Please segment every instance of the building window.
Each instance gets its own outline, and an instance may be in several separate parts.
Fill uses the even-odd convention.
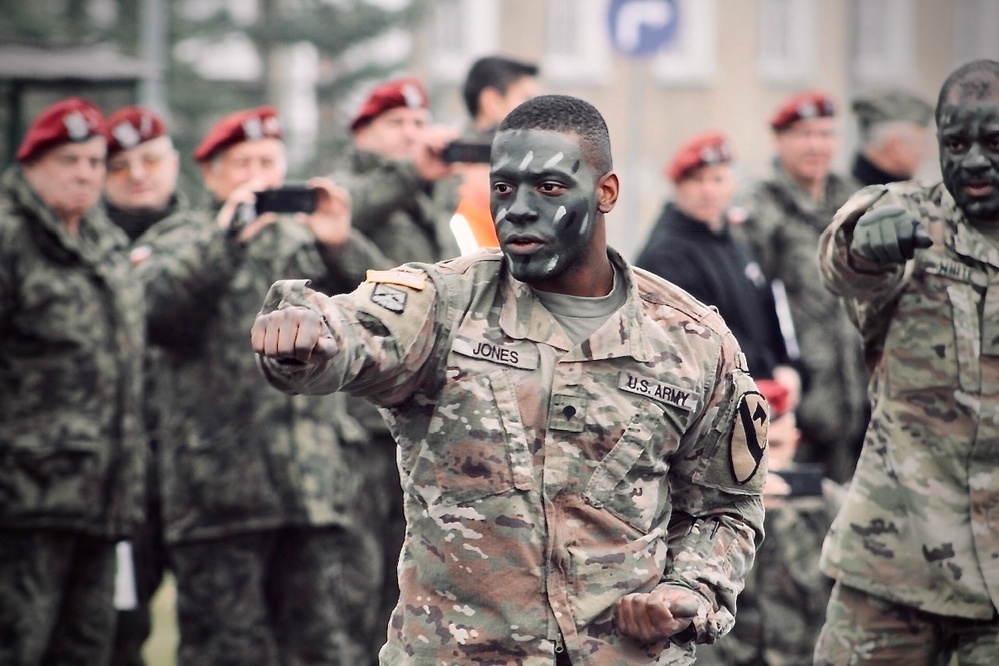
[[[431,75],[436,81],[444,83],[462,83],[470,64],[478,57],[496,52],[498,47],[499,6],[498,0],[437,0],[433,3],[428,28],[428,39],[431,56]]]
[[[656,78],[665,85],[674,86],[708,85],[716,72],[717,27],[716,0],[676,0],[677,28],[674,39],[658,53],[653,61],[652,70]]]
[[[973,60],[984,58],[999,59],[999,38],[997,38],[997,26],[999,26],[999,3],[994,0],[956,0],[954,7],[955,16],[954,25],[954,44],[953,55],[955,67]]]
[[[817,60],[818,26],[816,0],[760,0],[759,29],[759,76],[764,83],[780,85],[804,85],[814,73]]]
[[[545,49],[541,65],[545,80],[561,84],[571,84],[596,85],[608,82],[611,76],[611,63],[610,40],[607,34],[606,15],[606,0],[549,0],[546,7],[545,28]]]
[[[854,30],[856,37],[856,51],[853,62],[856,79],[862,85],[891,84],[897,85],[910,83],[915,73],[915,62],[914,37],[916,29],[915,18],[915,8],[913,0],[856,0],[854,14],[857,23]]]

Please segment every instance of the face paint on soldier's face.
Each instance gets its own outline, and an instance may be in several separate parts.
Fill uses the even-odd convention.
[[[592,238],[599,200],[596,186],[599,176],[587,159],[577,140],[571,135],[546,130],[519,130],[504,132],[494,141],[491,174],[491,208],[500,244],[514,277],[525,282],[536,282],[554,277],[566,270],[589,244]]]
[[[938,131],[941,171],[944,184],[953,197],[958,206],[972,222],[978,221],[985,222],[999,221],[999,96],[994,95],[987,99],[960,99],[959,93],[955,90],[940,115]]]

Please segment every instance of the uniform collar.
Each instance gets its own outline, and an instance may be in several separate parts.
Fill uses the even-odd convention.
[[[642,296],[630,264],[615,250],[608,248],[608,255],[619,275],[625,282],[628,294],[623,306],[613,313],[603,325],[587,339],[574,348],[568,337],[553,316],[540,302],[529,285],[512,277],[504,264],[503,302],[499,320],[501,329],[509,337],[548,345],[568,353],[562,360],[571,361],[597,360],[620,357],[630,357],[640,361],[652,360],[652,346],[644,330]]]

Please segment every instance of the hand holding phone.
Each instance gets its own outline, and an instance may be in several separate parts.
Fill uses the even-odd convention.
[[[279,188],[254,192],[256,200],[254,205],[257,216],[266,212],[283,213],[302,213],[311,214],[315,212],[318,204],[318,191],[306,184],[299,184],[287,184]]]

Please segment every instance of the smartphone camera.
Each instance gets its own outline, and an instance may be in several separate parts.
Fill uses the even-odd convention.
[[[304,184],[287,184],[282,187],[255,192],[255,204],[244,203],[237,206],[227,232],[232,236],[237,235],[260,215],[267,212],[278,213],[314,213],[318,205],[318,191]]]
[[[441,160],[447,163],[490,163],[490,158],[491,144],[486,142],[465,141],[457,140],[446,145],[441,152]]]
[[[281,213],[303,213],[310,214],[315,212],[318,204],[318,191],[304,184],[287,184],[279,188],[255,192],[255,209],[257,216],[266,212]]]

